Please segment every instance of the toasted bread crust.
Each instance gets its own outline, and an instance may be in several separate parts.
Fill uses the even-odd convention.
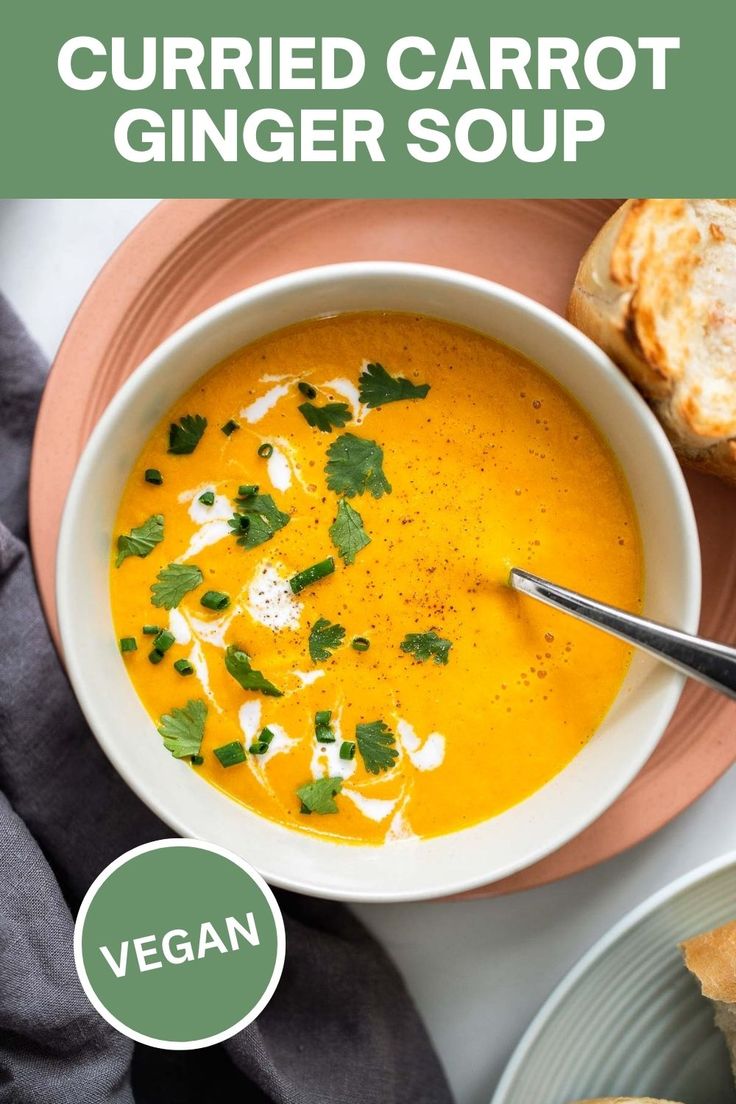
[[[676,1104],[676,1102],[661,1100],[653,1098],[629,1097],[609,1097],[605,1098],[600,1098],[590,1099],[574,1102],[574,1104]]]
[[[687,967],[699,981],[704,996],[713,1001],[729,1004],[736,1004],[736,920],[689,939],[681,944],[681,950]]]
[[[679,455],[690,464],[736,483],[736,200],[628,200],[606,223],[582,259],[568,307],[569,320],[601,346],[625,372],[651,404]]]

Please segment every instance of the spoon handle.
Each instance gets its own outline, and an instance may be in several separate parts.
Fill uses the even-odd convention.
[[[736,648],[697,637],[605,604],[545,580],[515,567],[510,573],[509,582],[513,589],[534,597],[548,605],[571,614],[578,619],[602,629],[642,649],[681,672],[736,700]]]

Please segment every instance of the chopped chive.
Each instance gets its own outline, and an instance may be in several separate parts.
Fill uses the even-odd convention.
[[[351,643],[353,649],[359,652],[365,652],[369,650],[370,646],[370,642],[368,638],[358,636],[354,638]]]
[[[258,456],[265,459],[269,459],[273,453],[273,445],[269,443],[264,443],[257,449]]]
[[[194,674],[194,666],[186,659],[183,658],[176,661],[173,665],[175,670],[182,676],[188,676]]]
[[[246,498],[257,494],[259,490],[259,485],[254,485],[240,485],[238,491],[238,498]]]
[[[215,495],[213,491],[209,490],[204,492],[199,496],[198,501],[206,506],[212,506],[215,501]]]
[[[240,428],[239,424],[231,418],[225,424],[221,426],[221,432],[225,435],[229,437],[234,432]]]
[[[261,732],[259,738],[259,743],[264,743],[268,746],[270,745],[274,737],[274,733],[268,728],[264,727]]]
[[[163,485],[163,476],[159,469],[149,468],[144,472],[144,479],[147,483],[155,485]]]
[[[249,752],[254,755],[261,755],[266,753],[269,747],[268,743],[261,741],[255,741],[249,748]]]
[[[340,748],[339,755],[340,759],[345,760],[351,760],[355,757],[356,749],[356,744],[351,741],[343,741]]]
[[[123,654],[135,651],[137,650],[137,640],[133,637],[124,637],[120,639],[119,644],[120,650]]]
[[[193,765],[199,766],[204,763],[204,757],[200,755],[196,754],[191,756],[191,760],[190,760]]]
[[[142,627],[142,633],[145,635],[151,635],[156,636],[162,631],[160,626],[148,624]]]
[[[153,643],[154,649],[163,655],[167,651],[168,651],[175,642],[175,637],[173,633],[166,629],[163,629],[156,637]]]
[[[209,590],[200,598],[200,604],[206,608],[215,611],[221,611],[227,608],[230,604],[230,598],[228,594],[213,590]]]
[[[244,746],[238,741],[233,741],[229,743],[214,749],[214,754],[223,767],[230,767],[246,761],[246,752]]]
[[[158,664],[162,661],[164,657],[163,653],[154,648],[148,655],[149,662],[154,665]]]
[[[334,559],[331,556],[323,561],[315,564],[299,572],[289,580],[290,586],[293,593],[297,594],[306,587],[319,580],[333,573],[335,569]]]
[[[332,715],[332,711],[326,710],[324,711],[318,711],[315,715],[315,737],[318,742],[323,744],[336,742],[336,738],[330,724]]]
[[[299,390],[307,399],[312,400],[317,397],[317,390],[311,385],[305,382],[301,382],[297,385]]]

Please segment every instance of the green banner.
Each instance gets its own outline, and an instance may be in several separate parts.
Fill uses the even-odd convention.
[[[731,55],[736,9],[715,0],[687,6],[664,0],[606,5],[585,0],[523,0],[515,5],[458,0],[446,5],[378,0],[358,6],[326,0],[309,5],[291,0],[256,5],[237,0],[129,0],[123,5],[90,0],[30,1],[4,12],[0,57],[1,190],[4,196],[413,196],[726,195],[732,192],[731,143],[717,124],[734,102],[734,68]]]

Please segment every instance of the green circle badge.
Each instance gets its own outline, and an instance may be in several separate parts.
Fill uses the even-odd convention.
[[[99,1013],[118,1030],[136,1041],[167,1049],[195,1049],[226,1040],[251,1022],[267,1004],[281,977],[285,951],[284,924],[277,902],[263,879],[241,859],[220,847],[189,839],[167,839],[143,845],[124,854],[101,873],[85,895],[76,923],[74,947],[76,967],[86,994]]]

